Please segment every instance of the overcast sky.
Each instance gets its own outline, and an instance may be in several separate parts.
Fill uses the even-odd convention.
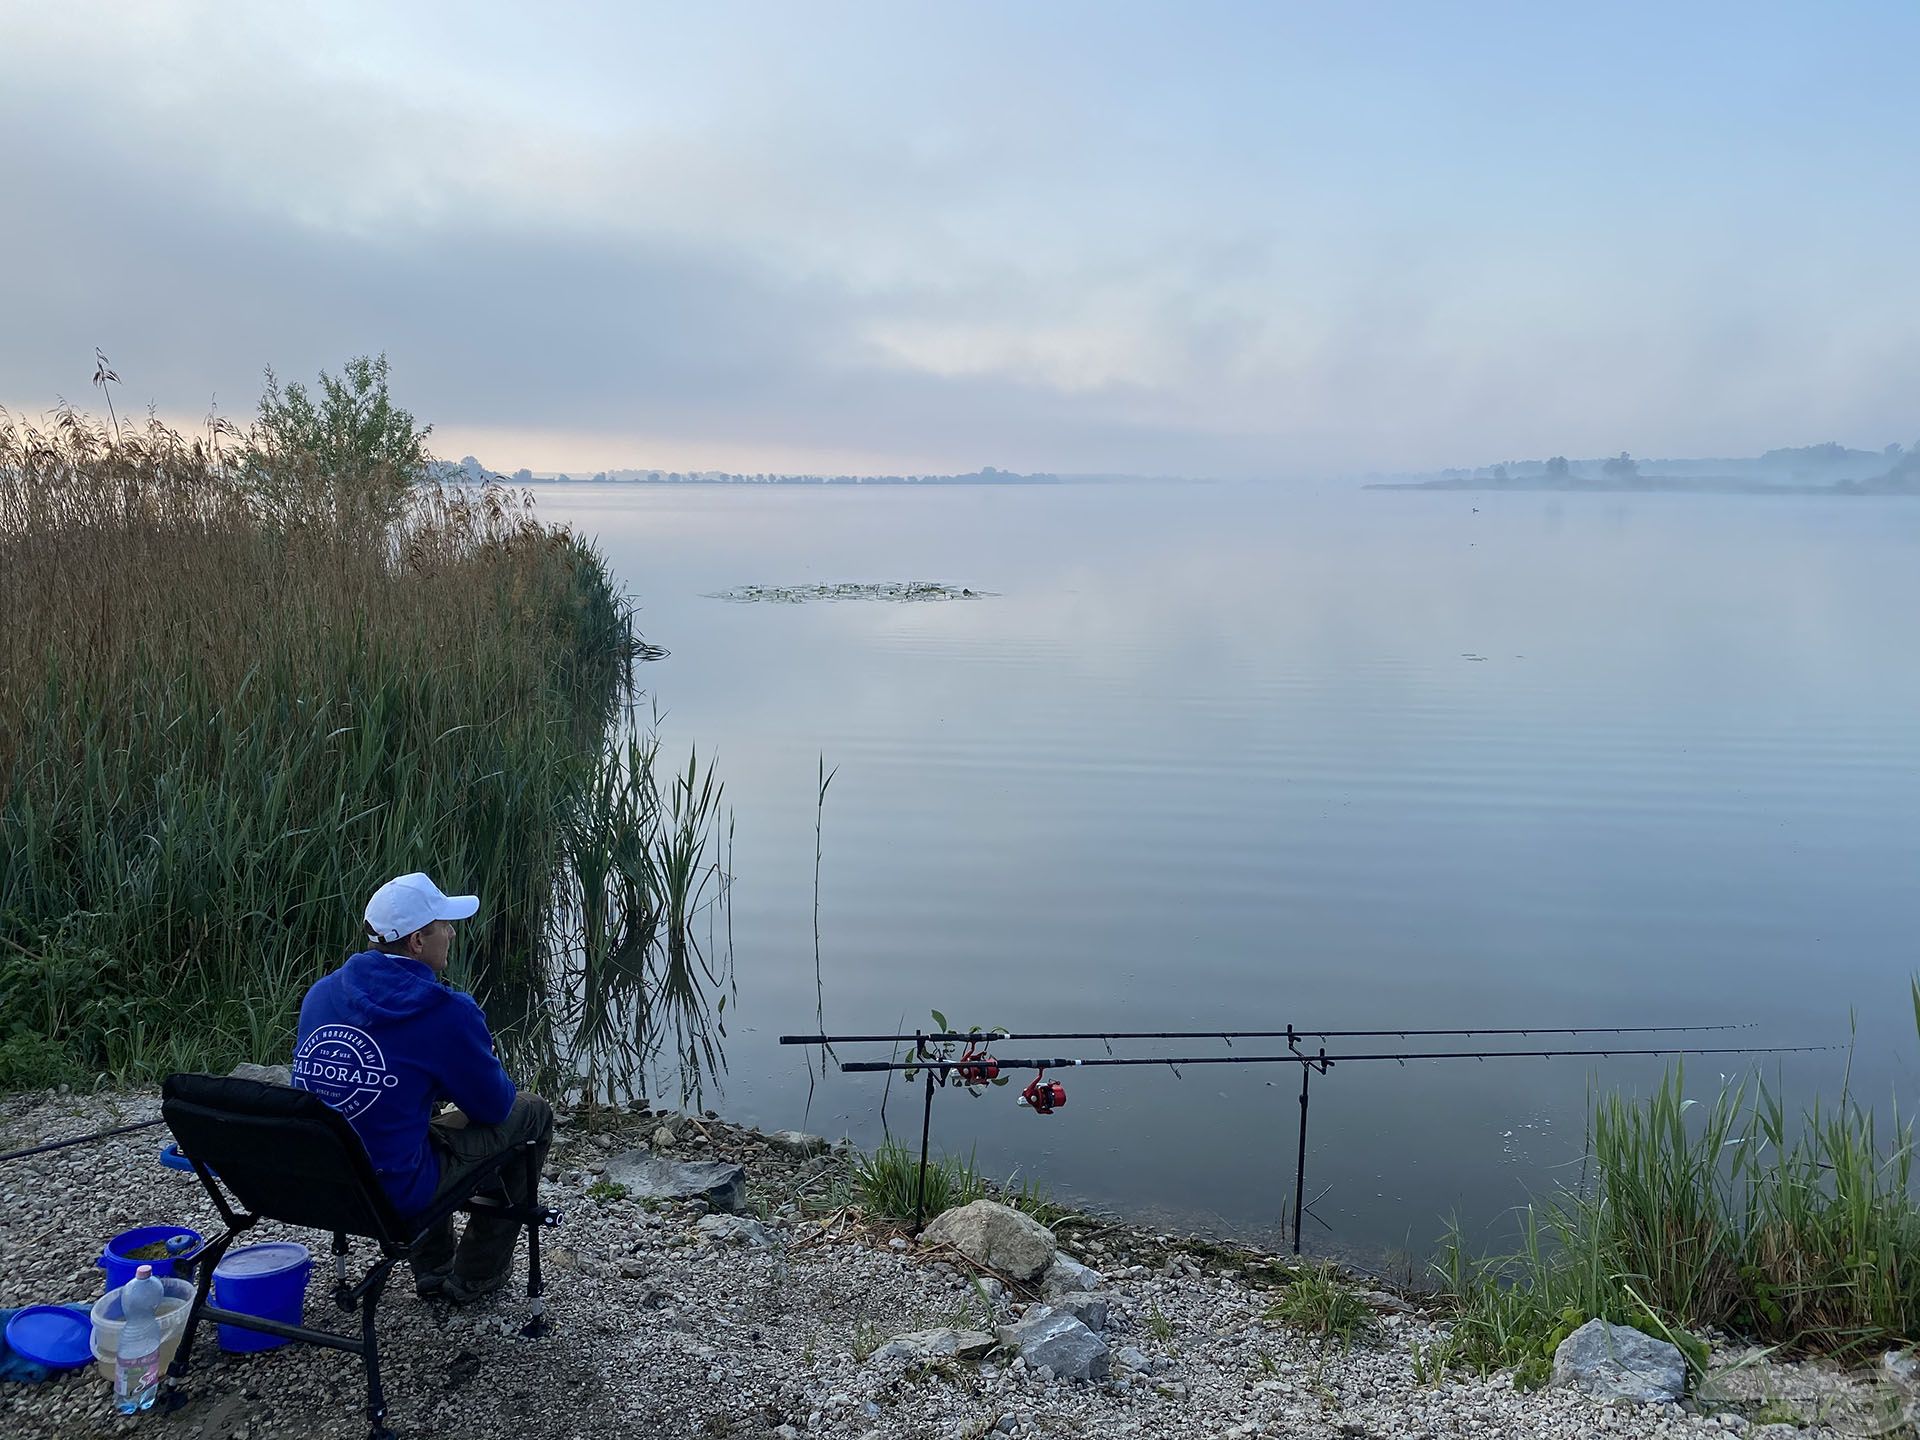
[[[1736,454],[1830,439],[1870,447],[1920,438],[1920,11],[1912,4],[1159,4],[344,4],[0,3],[0,404],[37,414],[60,396],[91,406],[92,347],[101,345],[125,380],[124,399],[178,416],[251,411],[264,365],[299,378],[361,352],[388,352],[399,399],[436,425],[435,450],[505,468],[1008,469],[1301,476],[1621,450],[1650,455]]]

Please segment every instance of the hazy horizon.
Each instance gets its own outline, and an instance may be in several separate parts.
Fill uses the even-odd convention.
[[[268,364],[289,379],[385,350],[399,400],[435,427],[436,450],[569,474],[617,465],[754,472],[943,473],[975,469],[1299,478],[1488,463],[1502,455],[1748,455],[1835,437],[1870,450],[1920,437],[1920,286],[1909,254],[1920,198],[1904,179],[1920,126],[1910,87],[1920,13],[1899,5],[1614,7],[1587,16],[1506,4],[1457,14],[1406,4],[1333,12],[1120,6],[633,9],[341,5],[314,12],[218,4],[9,6],[0,68],[1,176],[19,221],[0,234],[11,304],[0,348],[0,404],[33,416],[62,397],[89,410],[95,345],[126,379],[116,405],[194,423],[210,406],[248,414]]]

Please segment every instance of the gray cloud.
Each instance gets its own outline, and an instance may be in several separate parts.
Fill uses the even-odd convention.
[[[0,273],[8,276],[0,401],[29,408],[84,395],[94,344],[111,354],[133,397],[190,418],[216,393],[231,412],[250,408],[264,364],[298,377],[368,350],[392,355],[402,399],[457,445],[462,431],[591,438],[608,464],[677,464],[676,449],[898,456],[902,465],[1280,474],[1553,453],[1722,451],[1836,436],[1864,444],[1911,437],[1920,352],[1890,297],[1913,287],[1880,258],[1869,228],[1794,227],[1731,249],[1645,227],[1426,213],[1447,191],[1406,157],[1341,178],[1326,159],[1245,130],[1209,151],[1148,97],[997,81],[976,95],[951,73],[922,102],[893,74],[881,100],[808,88],[763,54],[732,57],[710,102],[697,73],[652,106],[595,108],[569,89],[544,105],[537,66],[503,93],[460,64],[396,81],[375,48],[334,53],[283,16],[155,5],[131,29],[23,22],[0,63],[0,182],[13,218],[0,231]],[[1815,242],[1834,257],[1820,274],[1791,284],[1797,254]],[[1364,139],[1328,132],[1343,164],[1360,165]],[[538,451],[486,456],[497,465],[550,463]],[[1381,173],[1409,186],[1396,208]]]

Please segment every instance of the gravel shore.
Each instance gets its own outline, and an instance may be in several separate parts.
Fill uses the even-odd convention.
[[[812,1210],[832,1189],[842,1155],[794,1159],[757,1134],[706,1118],[682,1127],[676,1157],[740,1161],[771,1245],[717,1243],[698,1229],[702,1203],[650,1207],[591,1188],[608,1155],[649,1143],[659,1120],[635,1113],[591,1134],[577,1116],[564,1116],[544,1195],[568,1214],[545,1248],[552,1335],[521,1339],[527,1300],[517,1287],[465,1311],[416,1298],[403,1266],[379,1311],[391,1426],[404,1437],[913,1437],[917,1440],[1000,1440],[1025,1436],[1240,1437],[1702,1437],[1840,1434],[1843,1430],[1763,1424],[1795,1385],[1823,1396],[1868,1387],[1820,1367],[1747,1367],[1748,1404],[1702,1413],[1677,1405],[1604,1405],[1567,1390],[1515,1391],[1508,1377],[1421,1379],[1414,1354],[1444,1323],[1381,1298],[1377,1338],[1346,1349],[1263,1320],[1270,1296],[1246,1259],[1116,1225],[1061,1229],[1062,1248],[1108,1275],[1115,1296],[1106,1339],[1117,1354],[1110,1379],[1090,1384],[1051,1379],[1014,1357],[916,1363],[872,1354],[891,1335],[945,1325],[990,1329],[981,1294],[962,1265],[850,1210]],[[0,1165],[0,1306],[97,1299],[102,1281],[92,1262],[104,1239],[135,1224],[180,1222],[212,1235],[219,1227],[196,1179],[157,1165],[163,1128]],[[0,1384],[0,1436],[148,1435],[266,1439],[364,1436],[362,1371],[355,1357],[300,1345],[244,1357],[221,1354],[203,1326],[188,1404],[174,1414],[116,1417],[106,1384],[89,1368],[37,1385]],[[157,1115],[154,1096],[6,1096],[0,1150]],[[341,1327],[321,1262],[308,1289],[307,1322]],[[298,1238],[324,1263],[328,1237],[262,1224],[249,1239]],[[1007,1324],[1025,1300],[1003,1292],[991,1319]]]

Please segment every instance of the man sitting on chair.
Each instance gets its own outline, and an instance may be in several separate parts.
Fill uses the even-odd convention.
[[[553,1116],[547,1101],[518,1091],[497,1058],[483,1013],[472,997],[444,980],[455,920],[468,919],[479,909],[477,896],[447,896],[423,873],[392,879],[374,893],[364,915],[372,945],[312,985],[301,1007],[292,1070],[293,1085],[312,1091],[350,1120],[395,1208],[405,1217],[427,1210],[437,1198],[471,1183],[471,1171],[506,1148],[532,1144],[528,1166],[511,1161],[498,1173],[508,1204],[530,1206],[552,1136]],[[418,1293],[465,1304],[499,1289],[510,1276],[518,1225],[480,1212],[470,1216],[457,1248],[449,1217],[419,1241],[410,1258]],[[459,1107],[435,1118],[435,1106],[444,1099]]]

